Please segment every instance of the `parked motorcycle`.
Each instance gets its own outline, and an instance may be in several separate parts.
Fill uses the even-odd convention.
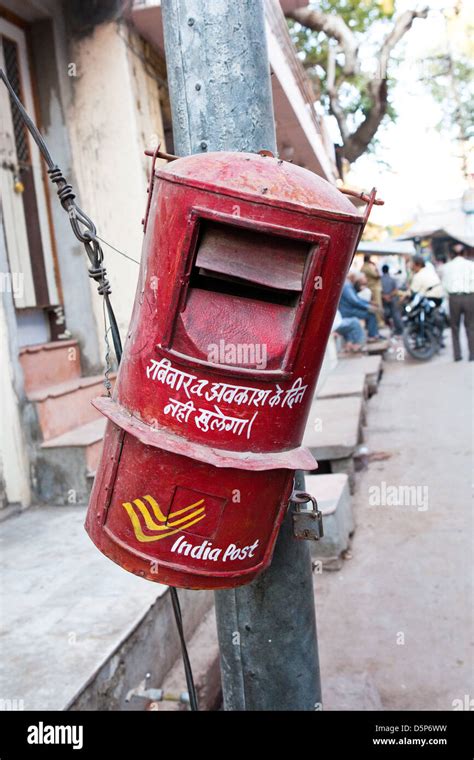
[[[448,323],[447,316],[444,309],[426,295],[419,293],[413,293],[404,307],[402,318],[404,324],[403,343],[409,355],[418,360],[426,361],[432,358],[444,345],[443,332]]]

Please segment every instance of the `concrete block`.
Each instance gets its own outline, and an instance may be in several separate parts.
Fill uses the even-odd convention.
[[[79,378],[81,373],[80,356],[80,349],[76,340],[64,340],[48,343],[22,347],[19,352],[19,356],[24,376],[24,385],[27,395],[53,384],[65,382]]]
[[[368,388],[365,373],[361,372],[347,373],[343,373],[339,374],[332,372],[326,380],[322,388],[318,391],[317,396],[320,399],[337,398],[349,396],[354,396],[366,399],[368,395]]]
[[[332,474],[343,474],[347,476],[349,485],[350,492],[352,495],[355,491],[356,483],[356,472],[354,458],[353,456],[350,457],[330,460],[330,468]]]
[[[340,360],[337,366],[333,371],[336,375],[345,374],[364,373],[367,381],[370,395],[377,392],[377,388],[383,372],[383,363],[381,355],[374,355],[372,356],[355,356]]]
[[[335,399],[315,399],[311,407],[303,440],[303,444],[309,448],[317,460],[330,460],[351,457],[362,437],[362,397],[344,397]]]
[[[66,505],[87,505],[89,500],[92,481],[88,476],[87,447],[65,447],[63,448],[40,448],[35,463],[35,475],[34,480],[36,496],[40,504],[61,506]]]
[[[100,418],[100,413],[92,406],[91,402],[95,397],[104,395],[103,375],[75,378],[69,381],[43,388],[30,394],[29,399],[35,402],[39,421],[44,441],[60,436],[67,432],[91,422]]]
[[[311,542],[311,550],[313,558],[322,561],[324,569],[339,569],[342,563],[341,554],[348,548],[355,525],[352,510],[348,476],[344,474],[327,474],[325,475],[311,475],[305,477],[305,490],[317,499],[319,508],[323,514],[324,537],[318,541]]]
[[[41,444],[37,456],[35,466],[35,481],[37,498],[41,504],[73,505],[87,505],[94,476],[102,448],[106,419],[102,417],[65,433]]]
[[[369,355],[378,355],[383,356],[388,349],[390,345],[389,340],[385,339],[381,339],[372,343],[367,343],[367,352]]]

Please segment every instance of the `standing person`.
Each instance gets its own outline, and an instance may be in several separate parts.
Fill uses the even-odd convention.
[[[455,244],[452,249],[453,256],[452,260],[444,265],[442,272],[442,283],[449,297],[449,303],[450,319],[453,345],[454,361],[460,361],[462,358],[460,342],[460,325],[462,315],[464,319],[464,327],[467,335],[469,354],[469,361],[474,361],[474,262],[466,258],[466,248],[461,244]]]
[[[393,326],[395,335],[402,335],[403,331],[403,323],[400,315],[398,299],[398,288],[396,280],[389,273],[389,266],[385,263],[382,267],[382,275],[381,279],[382,291],[382,297],[384,309],[384,313],[387,323],[390,324],[390,319]]]
[[[433,266],[426,266],[423,257],[419,255],[414,255],[412,261],[412,265],[413,276],[410,285],[410,290],[415,293],[420,293],[432,300],[439,306],[441,304],[443,296],[443,290],[440,279]]]
[[[405,290],[407,286],[407,273],[402,271],[402,269],[398,269],[393,276],[395,280],[398,290]]]
[[[377,313],[377,320],[379,327],[383,327],[382,308],[382,297],[381,276],[376,265],[372,260],[369,254],[364,254],[364,263],[361,269],[367,280],[367,285],[371,292],[372,296],[372,302],[379,310]]]

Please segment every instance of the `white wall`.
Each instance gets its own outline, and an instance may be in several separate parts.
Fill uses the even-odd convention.
[[[72,62],[76,67],[77,77],[73,78],[74,98],[67,111],[67,120],[70,130],[72,150],[81,206],[95,222],[100,236],[135,259],[140,260],[143,235],[141,221],[144,215],[147,198],[147,178],[152,160],[142,155],[146,148],[155,147],[157,137],[165,150],[157,81],[148,73],[142,61],[130,48],[139,49],[141,42],[135,35],[127,40],[123,38],[129,34],[125,26],[118,27],[117,23],[106,23],[96,28],[93,34],[76,42],[72,49]],[[104,245],[107,270],[112,289],[112,300],[121,333],[124,339],[131,314],[139,267]],[[92,283],[94,293],[93,302],[100,341],[104,331],[101,299],[96,292],[96,286]]]
[[[12,348],[17,351],[17,347],[10,344],[10,340],[15,332],[12,328],[11,322],[14,317],[11,295],[8,291],[0,294],[0,474],[4,481],[6,493],[5,495],[7,504],[20,504],[24,507],[30,505],[31,497],[29,478],[29,467],[26,443],[24,439],[21,423],[18,398],[15,389],[15,375],[11,360]],[[5,241],[0,209],[0,271],[7,271]],[[6,302],[10,303],[10,314],[7,314]]]

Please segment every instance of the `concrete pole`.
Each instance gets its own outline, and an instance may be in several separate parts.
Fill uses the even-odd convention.
[[[174,150],[177,155],[223,150],[256,152],[265,149],[276,152],[276,143],[270,78],[262,0],[162,0],[162,7],[168,80],[173,122]],[[320,708],[321,698],[311,563],[308,542],[293,539],[291,517],[289,514],[281,529],[271,567],[251,584],[242,588],[215,592],[225,710],[314,710]],[[298,472],[296,486],[304,491],[304,477]]]

